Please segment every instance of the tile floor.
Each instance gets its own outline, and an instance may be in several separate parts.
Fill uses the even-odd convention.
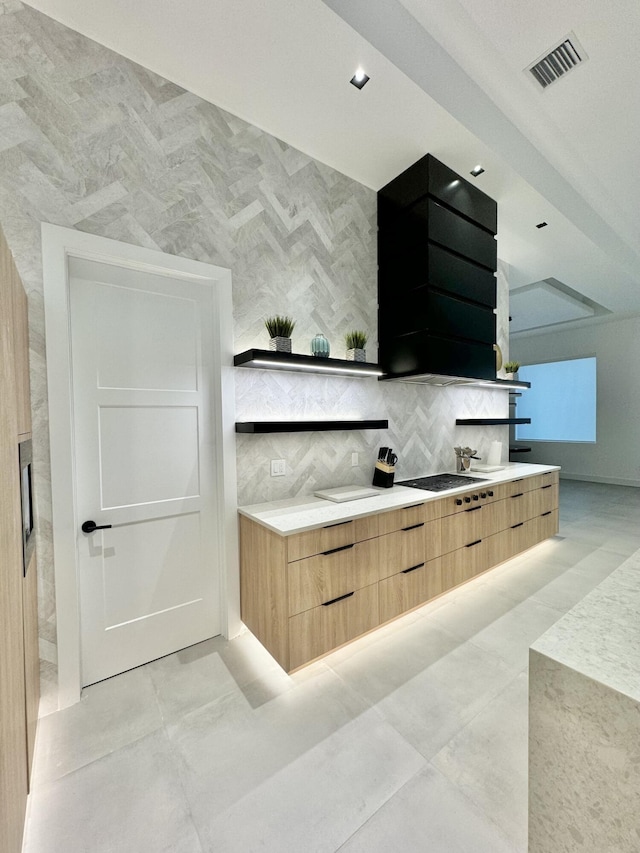
[[[640,489],[564,481],[561,486],[561,534],[417,611],[290,677],[283,673],[248,632],[230,643],[217,638],[91,687],[76,706],[41,718],[25,853],[249,853],[256,850],[272,853],[427,851],[441,853],[525,853],[527,845],[527,665],[529,644],[640,546]]]

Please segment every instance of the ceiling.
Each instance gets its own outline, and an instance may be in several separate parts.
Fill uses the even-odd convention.
[[[502,0],[323,0],[135,0],[35,0],[28,4],[231,112],[376,190],[428,151],[464,176],[479,162],[486,168],[475,184],[499,202],[498,255],[511,265],[510,286],[515,289],[552,278],[608,309],[608,317],[640,313],[640,87],[637,82],[640,5],[636,0],[565,0],[507,3]],[[589,57],[582,65],[543,91],[524,69],[573,31]],[[360,92],[348,82],[359,64],[372,79]]]

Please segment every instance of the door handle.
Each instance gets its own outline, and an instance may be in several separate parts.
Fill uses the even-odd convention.
[[[88,534],[92,533],[96,530],[107,529],[111,528],[113,526],[111,524],[103,525],[98,525],[92,520],[87,520],[82,524],[81,528],[83,532]]]

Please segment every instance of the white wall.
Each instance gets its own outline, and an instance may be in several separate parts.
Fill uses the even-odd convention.
[[[562,465],[562,476],[568,478],[640,486],[640,374],[637,369],[640,358],[640,318],[636,317],[534,336],[510,339],[510,358],[524,364],[595,355],[597,359],[597,439],[595,444],[544,442],[531,442],[532,452],[527,455],[527,461]]]

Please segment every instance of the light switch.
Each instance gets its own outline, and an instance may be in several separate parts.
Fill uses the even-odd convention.
[[[284,459],[271,460],[271,477],[280,476],[284,476],[286,472],[286,464]]]

